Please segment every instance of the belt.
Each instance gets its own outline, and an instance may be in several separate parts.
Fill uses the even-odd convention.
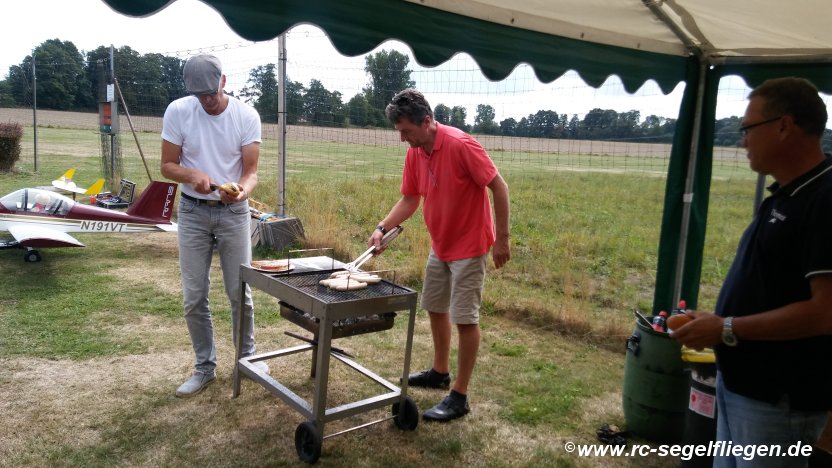
[[[219,200],[214,200],[200,199],[189,195],[185,193],[181,193],[182,198],[193,202],[199,205],[206,205],[210,207],[225,206],[227,205]]]

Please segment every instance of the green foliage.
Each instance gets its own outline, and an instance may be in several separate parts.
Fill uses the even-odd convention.
[[[12,95],[12,91],[11,86],[8,80],[0,80],[0,107],[11,107],[15,106],[15,102]]]
[[[434,118],[436,121],[447,125],[450,121],[451,110],[447,105],[441,104],[436,105],[434,109]]]
[[[470,127],[465,123],[467,115],[466,107],[460,106],[454,106],[451,110],[450,114],[449,125],[450,125],[464,131],[469,131]]]
[[[248,81],[248,85],[240,91],[240,96],[247,102],[253,105],[258,112],[263,122],[272,123],[277,123],[278,99],[278,83],[275,71],[276,66],[270,63],[264,66],[259,66],[251,70]]]
[[[319,126],[328,126],[343,127],[346,116],[344,107],[341,98],[341,93],[337,91],[329,92],[319,80],[312,79],[309,87],[304,97],[303,114],[304,119],[311,124]]]
[[[499,134],[499,127],[494,121],[496,114],[494,109],[492,106],[484,104],[479,104],[477,107],[477,114],[475,118],[475,124],[472,130],[474,133],[489,134]]]
[[[33,55],[26,56],[20,65],[10,67],[8,79],[12,97],[18,105],[31,105],[33,61],[38,81],[38,106],[58,110],[77,109],[89,96],[88,79],[84,72],[84,58],[72,42],[49,39],[34,49]]]
[[[411,78],[412,71],[408,69],[409,57],[395,50],[383,50],[365,57],[365,71],[371,76],[371,82],[365,90],[365,94],[372,108],[382,111],[393,96],[403,89],[415,87],[415,83]]]
[[[359,127],[365,127],[371,125],[373,119],[370,105],[366,97],[363,93],[359,93],[352,98],[347,104],[347,112],[350,126]]]
[[[0,172],[6,172],[11,171],[14,167],[16,162],[20,159],[21,149],[21,139],[23,134],[23,130],[21,125],[17,123],[0,123]]]

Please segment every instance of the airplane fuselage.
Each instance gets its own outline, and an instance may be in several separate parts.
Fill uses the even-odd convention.
[[[126,212],[117,211],[78,203],[60,194],[39,189],[22,189],[0,198],[0,231],[9,231],[21,247],[31,248],[58,247],[83,247],[82,243],[72,237],[67,233],[130,233],[164,231],[176,231],[176,225],[169,220],[175,199],[176,186],[171,183],[153,182],[134,205]]]

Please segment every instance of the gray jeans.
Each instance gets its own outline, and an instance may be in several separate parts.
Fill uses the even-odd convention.
[[[231,307],[232,331],[232,342],[236,343],[237,332],[236,326],[241,307],[240,277],[239,272],[241,264],[249,264],[251,260],[250,215],[248,203],[244,201],[232,205],[211,207],[203,204],[199,205],[190,200],[182,199],[179,204],[178,219],[178,232],[179,254],[183,294],[184,314],[195,354],[195,367],[197,371],[209,373],[214,371],[216,364],[216,347],[214,342],[212,316],[209,304],[210,271],[215,243],[219,255],[225,288]],[[244,356],[255,353],[253,306],[250,288],[246,286],[245,303],[242,308],[244,333],[242,352]]]

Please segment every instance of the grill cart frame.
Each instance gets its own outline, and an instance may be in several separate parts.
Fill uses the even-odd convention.
[[[308,463],[315,463],[320,456],[324,439],[391,419],[400,430],[414,430],[418,425],[419,411],[412,399],[407,396],[407,378],[409,371],[416,314],[417,292],[409,288],[384,280],[365,289],[354,291],[332,291],[318,284],[319,280],[340,269],[335,267],[335,261],[327,257],[311,257],[292,260],[294,270],[281,273],[264,273],[242,264],[240,268],[241,295],[245,294],[246,285],[256,288],[280,300],[282,315],[285,307],[315,318],[315,339],[310,343],[242,357],[243,314],[238,314],[235,339],[236,361],[233,373],[233,398],[239,396],[241,389],[241,378],[246,377],[256,382],[302,415],[307,421],[298,425],[295,432],[295,447],[300,459]],[[409,311],[403,363],[401,388],[331,346],[333,336],[348,336],[349,332],[333,331],[334,323],[342,323],[368,316],[389,317],[391,312]],[[327,409],[327,392],[331,357],[336,359],[384,388],[384,393]],[[255,368],[254,363],[291,355],[308,351],[312,352],[312,375],[314,386],[311,403],[307,401],[273,377]],[[324,435],[325,424],[392,404],[390,416],[328,435]],[[372,332],[365,327],[357,333]]]

